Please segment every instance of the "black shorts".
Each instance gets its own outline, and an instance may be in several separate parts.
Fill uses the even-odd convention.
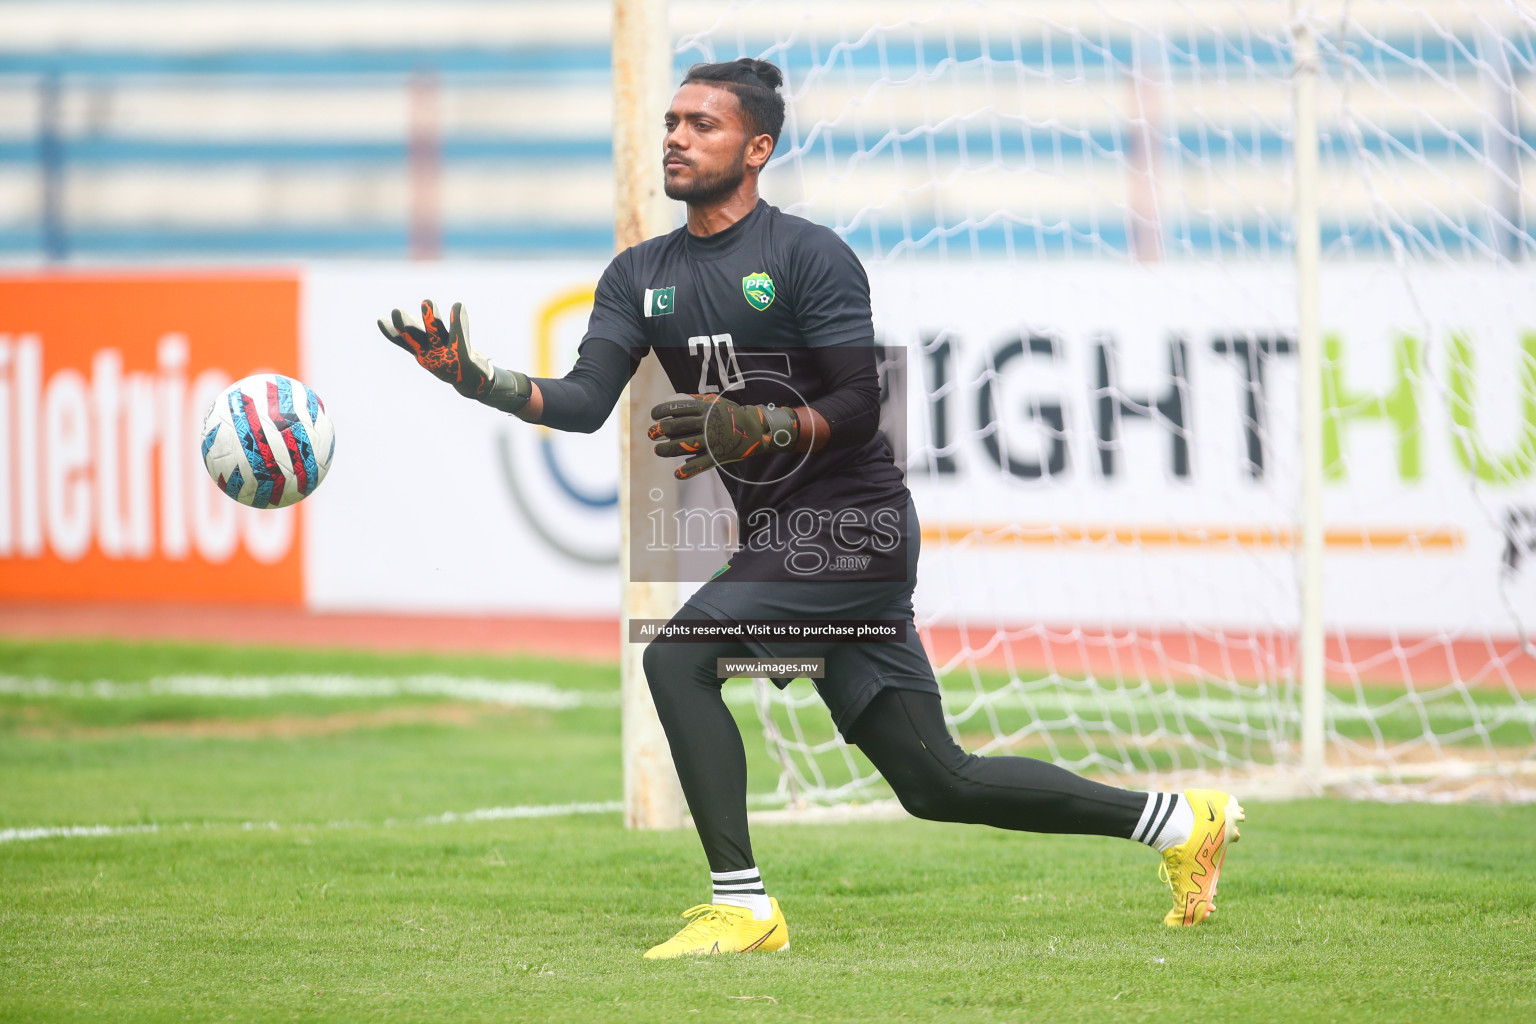
[[[906,621],[906,641],[853,643],[826,641],[788,642],[747,639],[740,642],[753,656],[769,658],[825,658],[825,678],[813,681],[838,730],[846,736],[853,724],[882,688],[908,689],[937,694],[941,691],[915,626],[912,599],[920,546],[920,528],[914,507],[907,505],[905,554],[907,570],[905,580],[847,582],[799,579],[732,581],[728,570],[702,586],[674,616],[674,620],[709,619],[724,623],[756,619],[885,619]],[[791,680],[773,679],[781,689]]]

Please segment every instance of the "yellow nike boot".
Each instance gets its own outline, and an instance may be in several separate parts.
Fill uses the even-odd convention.
[[[763,952],[789,950],[787,925],[777,900],[770,898],[772,914],[768,920],[759,921],[754,919],[750,910],[730,905],[701,905],[688,909],[682,916],[689,923],[672,938],[648,950],[644,955],[647,960],[697,954]]]
[[[1218,880],[1228,845],[1240,839],[1239,823],[1245,820],[1244,811],[1233,795],[1217,790],[1191,789],[1185,791],[1185,797],[1194,814],[1194,825],[1187,841],[1164,852],[1159,876],[1171,887],[1174,905],[1163,919],[1166,926],[1174,927],[1198,925],[1213,912]]]

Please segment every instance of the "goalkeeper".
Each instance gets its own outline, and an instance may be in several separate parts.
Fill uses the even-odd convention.
[[[429,302],[419,323],[398,310],[379,324],[385,335],[462,394],[526,420],[565,430],[592,432],[604,422],[645,354],[653,353],[681,397],[655,406],[649,435],[660,458],[685,458],[674,472],[680,480],[715,470],[736,507],[745,540],[730,561],[683,606],[676,620],[905,619],[905,643],[652,642],[645,650],[644,669],[711,872],[712,896],[683,915],[689,924],[646,957],[787,949],[788,926],[754,859],[747,823],[745,751],[715,671],[718,658],[825,656],[825,676],[816,685],[840,732],[869,757],[908,811],[919,817],[1043,833],[1094,834],[1138,841],[1160,851],[1174,901],[1164,920],[1170,926],[1199,924],[1213,910],[1219,869],[1243,815],[1236,799],[1221,791],[1133,792],[1087,780],[1047,762],[1021,757],[979,757],[962,752],[946,729],[939,688],[912,621],[920,529],[902,474],[878,425],[879,393],[868,283],[857,257],[834,232],[778,210],[757,197],[757,178],[774,150],[784,119],[781,72],[767,61],[743,60],[692,67],[666,112],[662,170],[666,195],[687,204],[687,226],[619,253],[603,273],[577,362],[562,379],[536,379],[492,364],[470,346],[463,310],[455,304],[445,324]]]

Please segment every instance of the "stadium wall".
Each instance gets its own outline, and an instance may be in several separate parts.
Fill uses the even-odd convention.
[[[350,611],[606,616],[618,609],[614,424],[593,435],[560,434],[499,417],[435,384],[379,335],[372,320],[415,296],[466,303],[477,343],[501,362],[556,376],[573,361],[601,263],[315,264],[286,271],[14,275],[0,279],[0,595],[10,601],[186,601]],[[1091,266],[949,268],[911,264],[872,268],[878,333],[908,349],[909,476],[925,523],[919,615],[940,620],[1292,629],[1296,618],[1296,391],[1291,270],[1279,267]],[[1473,629],[1511,636],[1536,603],[1529,576],[1536,517],[1536,282],[1529,273],[1459,265],[1412,279],[1393,267],[1331,267],[1324,276],[1329,446],[1327,611],[1330,629],[1396,634]],[[207,484],[193,440],[207,402],[231,379],[267,369],[298,374],[317,389],[338,426],[337,458],[320,492],[294,509],[255,513],[232,504]],[[1414,302],[1423,332],[1392,328]]]

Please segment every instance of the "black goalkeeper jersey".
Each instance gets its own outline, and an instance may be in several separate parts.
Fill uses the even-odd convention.
[[[718,234],[698,238],[683,228],[632,247],[614,258],[600,280],[584,344],[597,339],[621,345],[630,355],[631,374],[648,350],[655,353],[672,387],[684,394],[718,393],[738,403],[813,407],[830,389],[815,349],[855,345],[868,352],[869,373],[874,373],[875,349],[867,275],[852,250],[830,229],[784,213],[762,200],[749,215]],[[904,537],[909,496],[887,439],[879,432],[854,447],[830,447],[814,453],[775,452],[719,467],[717,471],[737,510],[747,550],[768,525],[808,539],[813,516],[830,551],[876,551],[876,563],[864,571],[834,572],[835,578],[854,579],[905,571],[905,557],[884,542],[897,531]],[[834,564],[857,566],[858,559]]]

